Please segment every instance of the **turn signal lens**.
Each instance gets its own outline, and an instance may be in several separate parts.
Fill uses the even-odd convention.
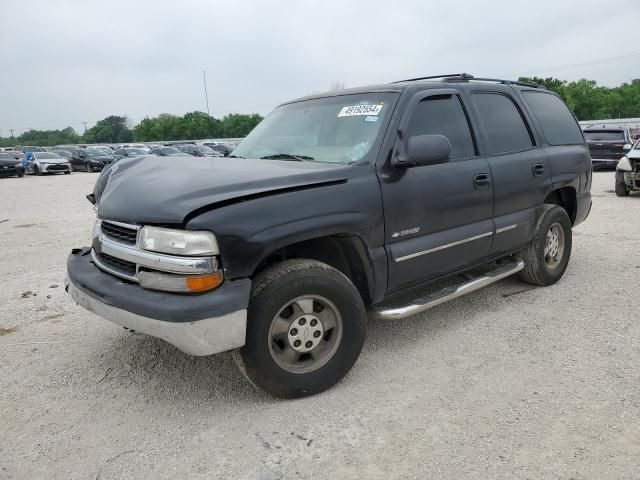
[[[188,290],[192,292],[199,292],[207,290],[212,289],[218,286],[222,283],[223,277],[222,272],[213,272],[215,273],[200,276],[186,277],[185,281]]]

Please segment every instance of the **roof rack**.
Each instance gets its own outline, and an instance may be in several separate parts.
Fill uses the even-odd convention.
[[[545,88],[544,86],[534,82],[528,81],[517,81],[500,79],[475,77],[467,73],[458,73],[460,74],[437,75],[431,76],[419,77],[393,82],[391,83],[398,83],[415,81],[435,79],[441,78],[443,82],[461,82],[478,81],[495,82],[507,85],[517,85],[543,89]]]

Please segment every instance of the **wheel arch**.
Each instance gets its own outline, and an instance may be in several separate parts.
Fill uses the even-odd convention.
[[[256,275],[271,265],[280,261],[297,258],[316,260],[328,264],[342,273],[355,285],[366,305],[370,304],[375,295],[374,266],[365,241],[360,236],[346,233],[320,236],[289,244],[267,254],[258,262],[252,276]]]
[[[575,188],[569,186],[565,186],[553,190],[547,195],[543,203],[548,204],[554,204],[563,208],[567,213],[571,221],[572,225],[575,223],[577,212],[577,194]]]

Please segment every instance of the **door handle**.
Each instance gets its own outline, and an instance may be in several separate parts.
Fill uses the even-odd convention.
[[[491,181],[490,179],[490,175],[486,173],[481,173],[473,176],[473,183],[475,188],[486,188],[490,185]]]
[[[532,170],[533,176],[542,176],[544,173],[544,165],[540,163],[538,163],[533,165]]]

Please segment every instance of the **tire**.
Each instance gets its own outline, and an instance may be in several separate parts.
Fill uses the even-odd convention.
[[[41,176],[42,174],[42,173],[37,165],[34,165],[33,170],[33,175],[36,176]]]
[[[572,245],[572,225],[567,213],[564,209],[556,205],[545,204],[537,224],[532,241],[522,252],[522,258],[525,263],[524,269],[520,273],[520,278],[524,281],[533,285],[546,286],[556,283],[563,275],[567,267],[570,258]],[[557,242],[552,240],[555,234]],[[554,250],[558,255],[553,255]]]
[[[288,260],[269,267],[254,279],[248,310],[246,341],[244,347],[234,353],[235,360],[242,373],[253,385],[279,398],[297,398],[312,395],[326,390],[342,379],[355,363],[363,346],[366,334],[366,311],[359,292],[346,276],[329,265],[313,260]],[[303,353],[300,349],[311,349]]]
[[[65,175],[68,175],[72,172],[69,170],[65,171],[64,172]]]
[[[616,196],[621,197],[628,197],[630,192],[627,186],[624,182],[618,182],[618,180],[615,184],[615,192]]]
[[[18,172],[17,175],[18,178],[23,178],[24,176],[24,171],[20,171],[22,172]]]

